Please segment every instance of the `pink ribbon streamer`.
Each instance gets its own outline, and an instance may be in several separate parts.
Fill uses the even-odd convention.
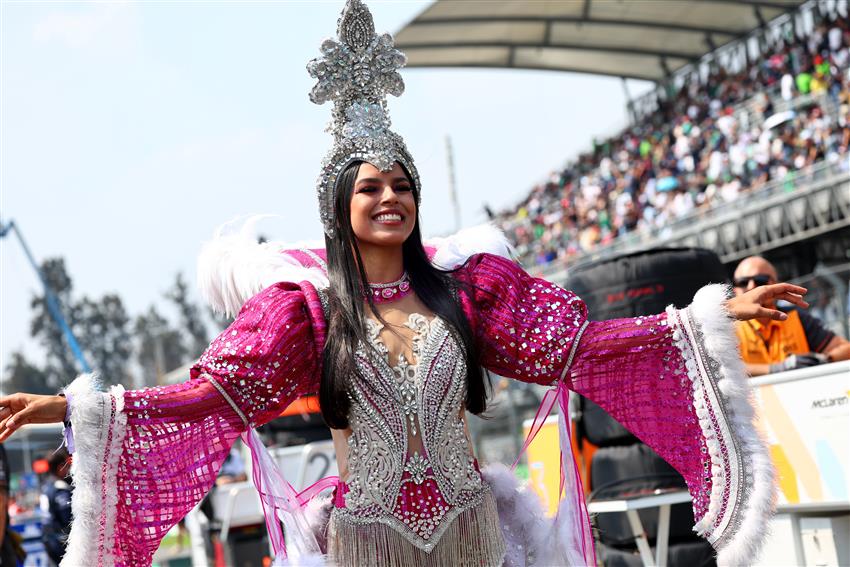
[[[579,470],[572,451],[572,444],[571,425],[569,413],[569,391],[564,383],[560,382],[557,388],[557,394],[560,410],[560,426],[559,430],[560,456],[560,474],[559,499],[567,497],[572,500],[572,505],[569,509],[574,516],[573,525],[580,526],[581,532],[580,542],[582,555],[587,565],[596,565],[595,543],[593,539],[583,486]],[[567,474],[571,476],[570,481],[573,491],[569,496],[564,496],[564,489],[567,479]],[[559,505],[558,511],[559,515],[562,509]]]
[[[516,469],[523,455],[544,424],[550,414],[555,402],[557,399],[557,390],[554,387],[545,393],[538,408],[531,427],[527,436],[511,468],[512,473]]]
[[[577,547],[586,565],[596,565],[595,548],[580,474],[572,452],[572,441],[569,414],[569,390],[563,382],[559,382],[558,386],[547,390],[542,399],[522,447],[511,468],[514,471],[523,455],[539,432],[552,410],[557,400],[561,416],[559,428],[560,464],[559,503],[568,498],[572,503],[566,508],[572,516],[570,524],[580,531]],[[556,526],[562,519],[559,515],[565,507],[559,504],[555,520]],[[572,489],[565,495],[565,488],[568,483]]]
[[[285,533],[281,526],[283,520],[291,546],[295,549],[297,556],[310,555],[320,555],[321,551],[312,530],[304,514],[304,509],[310,500],[325,490],[336,487],[339,481],[338,476],[324,477],[300,493],[289,483],[264,445],[255,430],[251,429],[242,434],[242,438],[251,451],[252,461],[252,478],[259,495],[276,564],[288,556]]]

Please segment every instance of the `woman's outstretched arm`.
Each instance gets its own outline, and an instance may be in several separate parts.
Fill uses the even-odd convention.
[[[767,449],[756,428],[748,377],[740,357],[733,321],[755,317],[784,318],[784,313],[763,306],[773,299],[784,299],[805,308],[804,289],[783,283],[756,289],[732,300],[728,287],[714,284],[700,289],[686,309],[667,308],[664,314],[591,322],[586,329],[569,372],[569,387],[595,402],[660,455],[684,477],[693,500],[695,531],[715,546],[720,564],[745,564],[755,560],[762,545],[773,508],[775,487],[773,467]]]
[[[763,286],[734,299],[724,285],[713,285],[702,288],[687,309],[670,308],[656,315],[595,322],[587,320],[585,304],[572,293],[546,281],[531,277],[510,261],[486,255],[473,257],[458,276],[471,287],[467,310],[481,341],[484,366],[500,375],[541,384],[563,385],[593,400],[684,475],[694,501],[695,529],[718,549],[721,563],[734,564],[752,561],[761,545],[772,507],[774,489],[772,464],[753,422],[754,414],[745,370],[739,354],[733,327],[734,320],[758,317],[783,318],[784,314],[763,304],[780,298],[805,308],[804,288],[787,284]]]
[[[316,390],[320,347],[325,332],[319,296],[310,284],[278,283],[266,289],[247,302],[232,325],[212,341],[184,383],[130,391],[116,385],[104,392],[91,375],[81,376],[68,387],[76,450],[72,470],[75,485],[74,520],[64,563],[70,565],[93,565],[97,564],[148,565],[163,536],[208,492],[234,440],[243,432],[272,419],[298,397]],[[0,414],[2,432],[6,435],[24,421],[62,421],[66,401],[57,396],[35,397],[17,393],[0,401],[6,408]]]

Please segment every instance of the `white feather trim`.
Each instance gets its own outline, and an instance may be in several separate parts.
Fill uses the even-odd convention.
[[[325,555],[303,555],[298,557],[276,560],[273,562],[272,567],[326,567],[327,563]]]
[[[295,259],[282,252],[301,248],[323,248],[323,243],[304,243],[286,244],[279,242],[258,243],[254,235],[254,226],[269,215],[234,220],[219,227],[212,240],[204,244],[197,265],[197,280],[202,297],[217,312],[234,317],[246,301],[267,287],[279,282],[299,283],[305,280],[319,289],[328,287],[328,278],[322,269],[305,267]],[[511,258],[512,249],[503,233],[493,225],[486,224],[461,231],[448,237],[430,239],[424,244],[436,248],[434,264],[444,269],[451,269],[461,265],[473,255],[484,252]]]
[[[62,567],[75,567],[81,565],[97,565],[101,558],[104,565],[114,565],[113,546],[118,497],[116,477],[118,463],[126,430],[126,415],[123,411],[123,386],[114,386],[109,393],[100,391],[100,382],[94,374],[79,375],[65,390],[71,395],[71,421],[74,432],[75,451],[71,469],[74,488],[72,504],[73,521],[65,555],[61,563]],[[105,527],[103,539],[99,537],[101,522]]]
[[[433,238],[426,241],[424,245],[433,247],[437,250],[431,262],[443,269],[451,269],[460,266],[475,254],[486,253],[511,258],[513,254],[513,249],[502,231],[493,225],[488,223],[464,229],[453,235],[447,237]]]
[[[320,548],[324,550],[327,545],[327,530],[332,504],[331,495],[318,495],[309,500],[306,506],[302,509],[305,521],[312,531]],[[328,564],[326,555],[316,553],[296,555],[294,548],[291,555],[287,559],[277,558],[272,567],[324,567]]]
[[[254,226],[265,216],[253,216],[244,221],[241,228],[236,228],[237,220],[223,225],[217,230],[213,239],[205,244],[198,259],[197,270],[198,287],[203,298],[215,311],[234,317],[246,301],[264,289],[278,282],[288,282],[299,283],[305,280],[318,288],[328,287],[328,279],[321,269],[304,267],[295,259],[282,253],[285,249],[293,249],[278,242],[258,243],[254,235]]]
[[[484,480],[488,483],[495,498],[502,532],[505,539],[506,549],[503,567],[525,567],[535,564],[544,565],[539,561],[546,554],[551,543],[549,539],[552,534],[553,521],[545,516],[541,503],[537,495],[529,490],[521,490],[514,474],[502,464],[490,464],[482,469],[481,473]]]
[[[327,533],[330,516],[333,504],[330,494],[325,495],[318,495],[309,500],[307,504],[303,509],[304,519],[315,537],[320,549],[327,550]]]
[[[776,492],[775,473],[766,445],[754,423],[754,403],[746,369],[739,353],[738,341],[734,328],[734,321],[725,304],[731,290],[727,286],[715,284],[700,288],[689,308],[689,312],[702,331],[705,348],[709,356],[720,364],[721,377],[717,385],[722,394],[733,434],[739,440],[744,466],[744,486],[739,489],[748,491],[745,510],[739,510],[734,526],[730,526],[731,536],[723,538],[725,542],[718,550],[718,565],[745,565],[755,561],[767,535],[769,521],[773,513]],[[718,498],[722,498],[722,486],[713,486],[709,513],[694,527],[699,533],[710,529],[717,512]],[[715,438],[708,442],[710,452],[717,450]],[[697,409],[701,422],[707,420],[708,414],[700,415]]]
[[[575,511],[571,507],[573,502],[567,498],[560,500],[555,518],[548,530],[543,531],[544,537],[533,565],[537,566],[562,565],[573,567],[589,567],[593,564],[585,560],[580,549],[581,527],[571,520],[575,515]],[[591,529],[589,525],[586,529]]]

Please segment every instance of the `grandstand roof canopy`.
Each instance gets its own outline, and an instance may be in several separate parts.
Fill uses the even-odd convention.
[[[805,0],[702,0],[696,1],[636,0],[437,0],[395,35],[396,45],[408,55],[408,67],[482,67],[538,69],[581,72],[655,81],[659,81],[711,51],[744,36],[782,14],[798,8]]]

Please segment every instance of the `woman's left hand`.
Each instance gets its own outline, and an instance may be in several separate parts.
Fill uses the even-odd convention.
[[[786,283],[778,283],[769,285],[758,286],[743,294],[727,300],[726,306],[732,316],[738,320],[745,320],[758,318],[778,320],[787,320],[787,315],[774,307],[769,307],[765,305],[775,305],[776,300],[783,300],[806,309],[809,305],[802,297],[808,289],[795,285]]]

